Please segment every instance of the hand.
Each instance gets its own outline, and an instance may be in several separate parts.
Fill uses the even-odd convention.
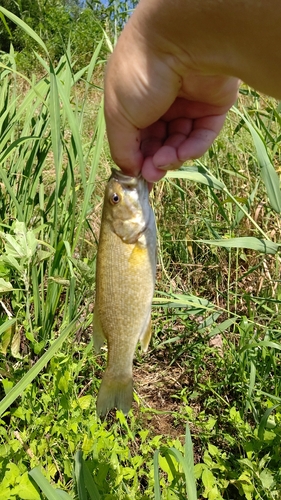
[[[175,169],[181,166],[184,161],[202,156],[209,148],[221,130],[227,112],[236,100],[239,81],[237,78],[213,75],[201,73],[190,64],[188,60],[182,63],[151,47],[147,47],[143,41],[134,36],[133,46],[130,37],[130,31],[125,29],[108,64],[105,82],[105,112],[108,136],[112,157],[116,164],[128,175],[138,175],[141,171],[144,178],[151,182],[157,181],[163,177],[168,169]]]

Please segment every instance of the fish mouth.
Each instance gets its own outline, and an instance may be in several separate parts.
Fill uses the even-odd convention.
[[[121,171],[114,168],[112,168],[111,171],[112,171],[110,179],[113,179],[121,183],[121,184],[125,184],[124,183],[132,187],[138,186],[137,185],[139,180],[142,179],[141,173],[140,175],[134,177],[126,175],[122,172]]]

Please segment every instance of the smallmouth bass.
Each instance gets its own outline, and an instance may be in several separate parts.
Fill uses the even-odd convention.
[[[106,339],[108,346],[107,365],[97,398],[97,415],[104,416],[110,409],[115,407],[127,414],[132,405],[133,393],[132,363],[138,341],[140,341],[143,351],[147,350],[151,336],[151,306],[153,297],[156,271],[156,230],[154,214],[149,202],[149,193],[147,183],[141,176],[137,177],[127,176],[112,168],[112,174],[109,180],[105,191],[96,267],[96,300],[94,309],[93,334],[95,350],[99,351]]]

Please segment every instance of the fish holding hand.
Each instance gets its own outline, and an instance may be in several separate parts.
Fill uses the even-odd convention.
[[[154,214],[149,202],[149,193],[147,183],[141,176],[137,177],[127,176],[112,168],[112,174],[106,187],[104,201],[97,258],[96,277],[96,298],[93,323],[93,334],[95,350],[99,351],[105,340],[107,341],[108,351],[107,365],[97,398],[97,415],[102,416],[115,407],[127,414],[132,405],[133,393],[132,365],[135,350],[139,340],[143,350],[147,350],[151,335],[151,306],[153,297],[156,271],[156,230]]]

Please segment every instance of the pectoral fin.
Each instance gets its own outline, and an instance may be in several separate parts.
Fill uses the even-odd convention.
[[[105,337],[102,328],[101,323],[99,317],[98,311],[99,310],[95,309],[93,319],[93,335],[94,347],[96,352],[99,353],[101,348],[105,341]]]
[[[146,352],[148,348],[151,338],[152,333],[151,326],[151,318],[149,313],[148,320],[145,325],[145,328],[144,328],[139,340],[140,340],[141,346],[143,351]]]

